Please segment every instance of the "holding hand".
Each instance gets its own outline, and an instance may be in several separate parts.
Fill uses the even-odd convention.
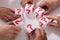
[[[49,26],[60,28],[60,16],[46,16],[46,17],[57,21],[57,23],[52,22],[48,24],[51,25]]]
[[[22,28],[12,25],[3,25],[5,26],[0,26],[0,40],[14,40],[17,34],[21,29]]]
[[[38,6],[42,7],[42,8],[46,9],[46,13],[45,11],[46,15],[48,13],[56,7],[58,7],[56,6],[60,4],[60,0],[43,0]]]
[[[14,13],[16,13],[14,11],[8,8],[2,7],[0,7],[0,19],[1,19],[7,22],[15,20],[17,17]]]
[[[42,29],[36,29],[35,32],[35,37],[33,37],[32,33],[28,34],[29,40],[47,40],[46,34],[44,30]]]

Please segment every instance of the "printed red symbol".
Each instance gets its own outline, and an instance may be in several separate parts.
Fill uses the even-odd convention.
[[[35,14],[36,12],[36,17],[40,16],[39,15],[36,11]]]
[[[47,22],[45,17],[42,17],[41,20],[45,20],[43,21]]]
[[[21,20],[16,20],[15,23],[18,24],[19,24],[19,22],[23,21]]]
[[[18,15],[21,11],[21,9],[20,8],[16,9],[18,10]]]
[[[34,11],[34,7],[33,6],[32,11]]]
[[[40,27],[44,26],[43,25],[42,21],[41,23],[40,21]]]
[[[30,11],[28,8],[26,11],[29,15]]]
[[[17,17],[21,17],[21,15],[17,14]]]
[[[28,29],[28,27],[32,30],[33,30],[32,27],[31,23],[30,25],[29,23],[27,26]]]
[[[20,14],[21,10],[20,8],[19,8],[17,10],[18,12],[17,16],[20,17],[22,16]]]
[[[44,11],[41,16],[42,18],[44,15]]]
[[[39,12],[43,10],[42,8],[38,8],[40,9],[36,12],[34,13],[36,13],[36,17],[40,16],[39,15],[38,11]],[[44,14],[45,13],[42,13],[42,17]]]
[[[44,9],[40,8],[39,8],[38,12],[42,11]]]

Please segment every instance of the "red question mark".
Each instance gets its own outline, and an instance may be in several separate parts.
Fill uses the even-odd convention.
[[[19,14],[21,11],[21,9],[20,8],[17,9],[18,11]]]
[[[28,9],[26,10],[29,15],[30,11],[30,10]]]
[[[35,14],[36,12],[36,17],[40,16],[39,15],[36,11]]]
[[[28,27],[32,30],[33,30],[32,27],[31,23],[30,25],[29,23],[27,26],[28,29]]]
[[[39,8],[38,12],[42,11],[42,8]]]
[[[42,17],[41,20],[45,20],[43,21],[47,22],[45,17]]]
[[[43,17],[45,13],[43,12],[41,16],[42,17]]]
[[[44,26],[43,25],[42,21],[41,23],[40,21],[40,27]]]
[[[17,8],[18,12],[17,16],[20,17],[22,16],[20,14],[21,10],[19,7],[18,10]]]
[[[19,24],[19,22],[23,21],[21,20],[16,20],[15,23],[18,24]]]

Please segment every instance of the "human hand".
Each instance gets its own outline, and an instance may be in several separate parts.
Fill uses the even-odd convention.
[[[34,4],[36,4],[36,0],[21,0],[21,3],[24,8],[27,3],[32,4],[36,5]]]
[[[44,30],[42,29],[36,29],[35,32],[35,36],[33,37],[32,33],[28,34],[29,40],[47,40],[46,34]]]
[[[14,40],[17,35],[20,30],[21,32],[21,28],[13,25],[3,25],[5,26],[0,26],[0,40]]]
[[[38,6],[42,7],[42,8],[46,9],[45,15],[46,14],[48,14],[50,12],[60,4],[60,0],[43,0]]]
[[[53,27],[60,28],[60,18],[59,20],[60,16],[49,16],[47,15],[46,17],[57,21],[57,23],[52,22],[50,23],[48,24]]]
[[[8,8],[2,7],[0,7],[0,19],[4,20],[6,22],[12,21],[16,19],[17,18],[19,18],[14,14],[15,12],[14,11]]]

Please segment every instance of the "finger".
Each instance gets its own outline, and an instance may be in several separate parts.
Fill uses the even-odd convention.
[[[36,4],[36,0],[33,0],[34,8],[35,11]]]
[[[32,33],[27,33],[29,40],[32,40],[33,38]]]
[[[34,1],[30,0],[26,2],[29,4],[33,4],[33,2]]]
[[[21,3],[24,8],[28,0],[22,0]]]
[[[15,19],[19,17],[17,16],[11,12],[9,12],[8,15],[9,15]]]
[[[29,0],[28,3],[29,4],[33,4],[35,9],[36,4],[36,0]]]
[[[44,29],[40,28],[41,34],[43,37],[46,37],[46,33]]]
[[[6,22],[10,21],[9,20],[6,16],[3,18],[1,19],[4,20]]]
[[[58,24],[54,23],[49,23],[49,25],[53,27],[60,28]]]
[[[46,1],[43,1],[37,6],[42,8],[45,9],[46,13],[49,13],[50,10]]]
[[[58,16],[51,16],[47,15],[46,17],[51,19],[58,20]]]
[[[35,5],[34,6],[33,11],[35,8],[36,4],[36,0],[30,0],[26,3],[31,4]]]
[[[48,14],[51,10],[49,7],[45,12],[45,14]]]
[[[17,35],[11,34],[10,33],[9,38],[10,40],[14,40],[16,36]]]
[[[10,33],[15,35],[19,32],[13,29],[9,31],[11,32]]]
[[[9,8],[4,7],[7,9],[14,13],[15,13],[15,11]]]
[[[16,18],[11,17],[13,16],[7,15],[6,16],[9,20],[10,21],[14,20]]]
[[[12,12],[15,13],[15,11],[11,9],[7,8]]]
[[[22,29],[19,27],[14,25],[10,25],[13,27],[11,28],[17,31],[20,31]]]
[[[36,0],[29,0],[28,3],[30,4],[34,4],[35,5],[36,4]]]
[[[35,30],[36,36],[36,37],[40,37],[41,35],[41,33],[39,29],[37,29]]]
[[[9,21],[8,23],[7,21],[7,24],[12,25],[14,25],[13,21]]]
[[[21,31],[21,28],[19,27],[15,27],[16,32],[17,31]]]
[[[36,5],[36,0],[33,0],[33,4]]]

